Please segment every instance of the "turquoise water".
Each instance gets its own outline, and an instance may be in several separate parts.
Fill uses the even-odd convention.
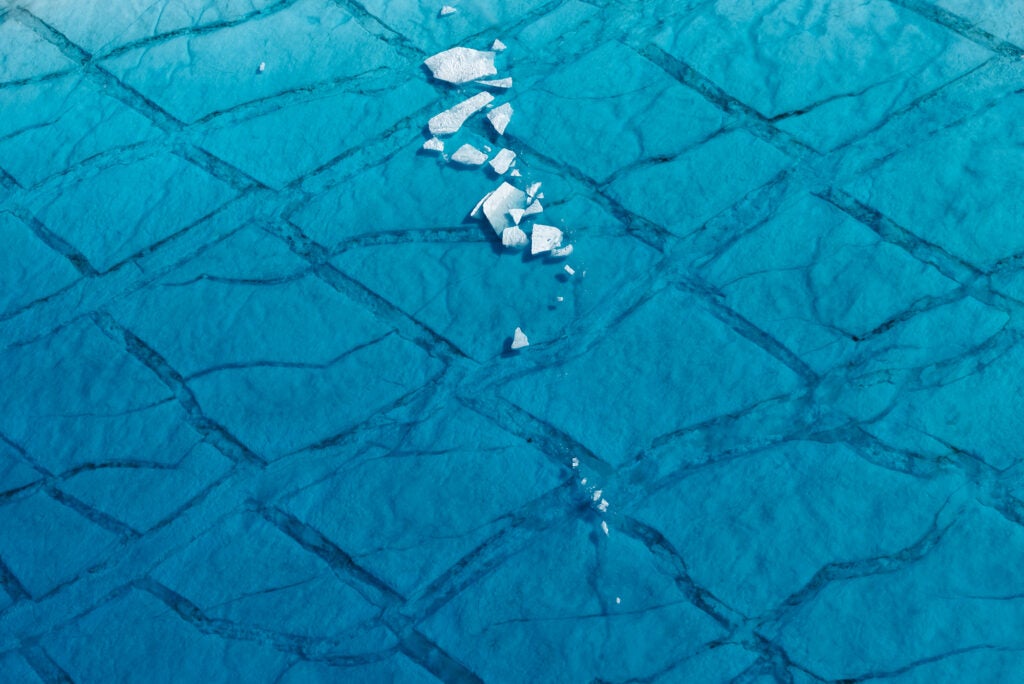
[[[0,0],[0,628],[0,682],[1011,682],[1024,680],[1024,493],[1020,445],[1024,422],[1024,205],[1024,10],[1012,0],[461,1],[444,17],[439,2],[351,0]],[[484,52],[466,84],[435,79],[423,61],[456,46]],[[435,150],[423,149],[431,118],[484,91],[492,96]],[[557,228],[562,252],[503,247],[499,229],[517,224],[530,242]],[[511,168],[457,164],[451,157],[464,144],[491,161],[503,148],[516,155]],[[502,134],[487,116],[508,102],[513,116]]]

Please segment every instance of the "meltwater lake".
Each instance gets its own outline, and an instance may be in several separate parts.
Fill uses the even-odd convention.
[[[0,0],[0,683],[338,683],[1013,683],[1024,679],[1024,4],[1015,0],[551,0],[376,0]]]

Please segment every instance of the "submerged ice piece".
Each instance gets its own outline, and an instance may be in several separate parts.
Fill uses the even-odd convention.
[[[505,181],[483,201],[481,208],[484,215],[497,234],[502,235],[504,229],[514,225],[508,220],[510,209],[522,209],[525,204],[525,193]]]
[[[429,120],[428,125],[429,130],[432,135],[450,135],[458,131],[466,120],[471,116],[482,109],[495,98],[488,92],[481,92],[447,110],[436,115]]]
[[[513,81],[511,77],[491,80],[479,80],[475,83],[488,87],[504,89],[508,89],[512,87]]]
[[[527,337],[520,327],[516,327],[510,349],[515,350],[529,346],[529,341]]]
[[[463,144],[451,157],[451,161],[460,164],[468,166],[479,166],[486,162],[488,158],[486,154],[469,144]]]
[[[506,128],[509,123],[513,113],[513,109],[509,103],[504,103],[488,112],[487,117],[493,127],[499,135],[503,134]]]
[[[541,224],[534,224],[532,232],[531,254],[536,254],[549,251],[560,246],[562,238],[562,232],[557,227]]]
[[[491,51],[481,51],[469,48],[455,47],[430,57],[423,62],[431,72],[435,79],[455,84],[456,85],[498,74],[494,64],[495,53]]]

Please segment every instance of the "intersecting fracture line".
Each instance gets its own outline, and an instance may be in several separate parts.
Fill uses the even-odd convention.
[[[118,98],[123,102],[159,124],[166,124],[172,120],[176,125],[171,127],[180,133],[183,129],[184,125],[150,102],[136,91],[113,77],[100,67],[86,68],[86,73],[98,77],[104,85],[115,85],[115,89],[126,92],[127,97]],[[266,190],[265,186],[238,169],[200,148],[194,148],[189,151],[208,163],[198,164],[243,192],[256,187]],[[778,146],[778,138],[775,134],[764,135],[765,127],[771,125],[758,116],[753,116],[744,128],[756,134],[763,132],[758,136],[765,138],[774,145]],[[90,59],[90,55],[65,39],[63,40],[50,40],[63,49],[76,48],[71,50],[73,57],[84,63]],[[790,139],[788,147],[792,150],[794,143],[806,152],[807,148],[794,139]],[[744,106],[739,109],[747,117],[751,116],[752,109]],[[634,215],[634,219],[644,221],[658,229],[660,227],[644,218]],[[904,6],[919,4],[909,0],[898,2],[891,0]],[[22,20],[27,12],[22,11],[15,16]],[[42,24],[62,38],[64,37],[47,25]],[[244,178],[246,182],[239,185],[238,178]],[[146,103],[146,107],[137,106],[140,101]],[[603,192],[597,191],[603,198],[608,199]],[[688,87],[693,88],[693,83],[683,83]],[[736,114],[735,109],[730,108],[729,113]],[[195,161],[190,155],[185,157]],[[449,354],[453,351],[448,347]],[[189,147],[193,147],[190,142]]]

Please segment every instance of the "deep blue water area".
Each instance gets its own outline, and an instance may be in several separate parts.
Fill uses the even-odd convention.
[[[1010,0],[452,0],[452,13],[435,0],[0,0],[0,683],[602,682],[610,683],[1024,682],[1024,4]]]

